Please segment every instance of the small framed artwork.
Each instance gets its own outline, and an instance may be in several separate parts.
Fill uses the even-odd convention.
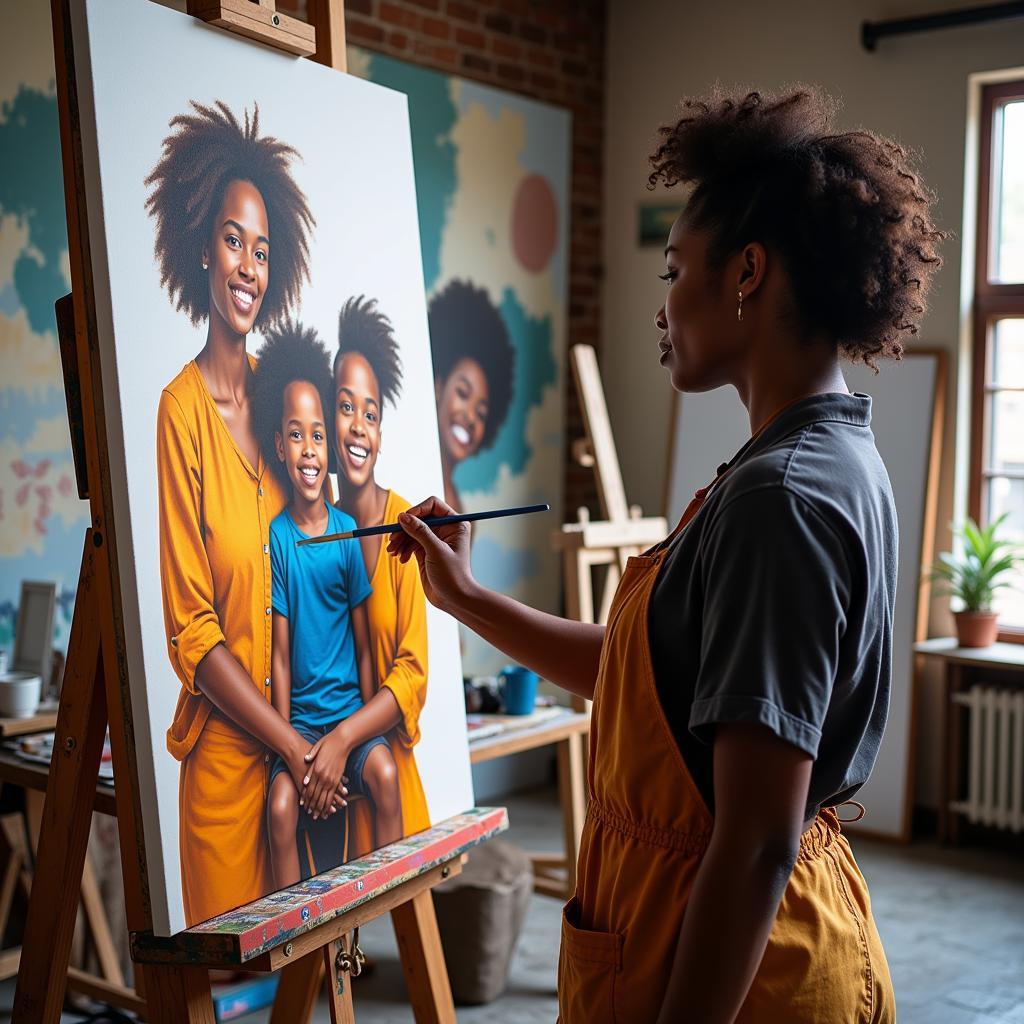
[[[640,247],[664,247],[672,226],[684,207],[677,203],[640,203],[638,211],[638,243]]]
[[[56,595],[56,586],[55,582],[25,581],[21,586],[14,647],[11,667],[17,671],[36,673],[42,678],[44,687],[48,682],[51,668],[53,641],[53,629]]]

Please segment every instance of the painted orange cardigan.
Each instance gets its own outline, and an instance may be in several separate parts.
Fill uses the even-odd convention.
[[[413,750],[420,737],[419,716],[426,700],[428,665],[426,602],[415,559],[404,564],[388,555],[384,538],[371,579],[372,593],[366,602],[378,684],[392,690],[402,714],[402,721],[386,735],[396,764],[401,796],[404,832],[408,836],[429,827],[431,823],[426,801]],[[366,801],[358,801],[350,807],[351,829],[349,860],[373,849],[372,819]],[[391,491],[388,495],[384,516],[384,522],[395,522],[399,514],[410,507],[410,503]]]
[[[222,642],[245,670],[257,690],[269,701],[271,666],[269,524],[285,504],[284,494],[261,458],[255,470],[233,440],[194,360],[162,391],[157,418],[157,454],[161,583],[168,656],[182,687],[173,720],[167,732],[167,749],[181,764],[179,780],[179,840],[186,923],[190,925],[260,897],[271,888],[264,813],[267,753],[261,744],[218,712],[195,685],[196,666],[214,646]]]

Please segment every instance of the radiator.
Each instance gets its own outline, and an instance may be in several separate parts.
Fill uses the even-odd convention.
[[[1024,832],[1024,692],[997,688],[992,686],[975,685],[963,692],[954,694],[952,699],[966,708],[968,715],[968,762],[966,799],[951,803],[951,809],[964,815],[973,823],[1009,829],[1015,832]]]

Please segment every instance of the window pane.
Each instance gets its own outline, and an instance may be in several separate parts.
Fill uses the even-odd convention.
[[[1024,387],[1024,318],[1001,319],[995,323],[992,333],[991,362],[991,383],[1005,387]]]
[[[1007,103],[997,110],[994,135],[993,157],[1000,165],[993,168],[992,260],[991,281],[1004,283],[1024,282],[1024,100]]]
[[[991,395],[990,414],[990,430],[989,469],[1004,472],[1024,472],[1024,392],[999,392]]]
[[[1020,544],[1024,543],[1024,480],[996,478],[989,482],[989,515],[992,520],[1007,511],[1009,516],[1000,529],[1000,537]],[[1012,588],[997,590],[994,600],[994,610],[998,612],[1000,624],[1024,629],[1024,567],[1018,566],[1016,570],[1006,577]]]

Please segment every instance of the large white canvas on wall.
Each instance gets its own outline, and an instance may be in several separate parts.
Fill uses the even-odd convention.
[[[75,10],[74,44],[125,638],[154,932],[168,935],[285,885],[297,865],[304,877],[469,808],[472,798],[456,623],[426,603],[414,568],[397,566],[379,543],[351,541],[299,546],[298,540],[394,518],[404,505],[441,490],[442,478],[406,97],[396,92],[273,50],[143,0],[84,0]],[[300,740],[313,754],[313,796],[293,755]],[[348,807],[323,781],[341,767],[348,781]]]

